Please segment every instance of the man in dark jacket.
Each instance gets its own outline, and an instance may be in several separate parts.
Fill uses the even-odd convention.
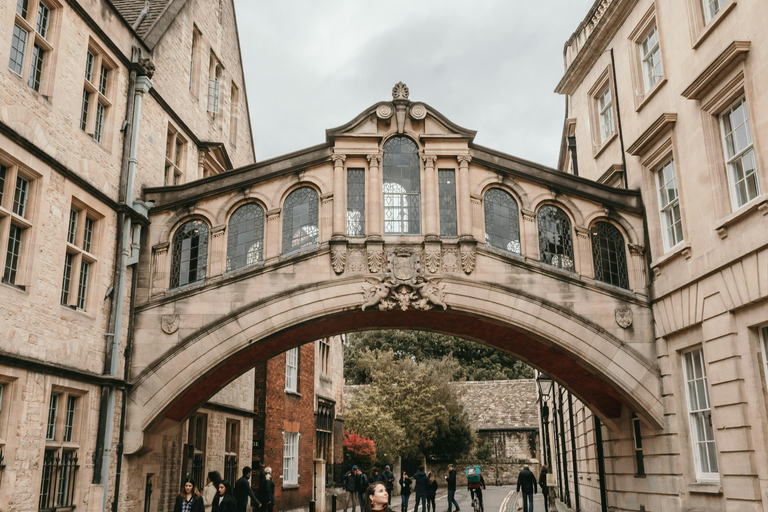
[[[359,502],[357,495],[357,474],[358,466],[354,465],[351,471],[348,471],[344,476],[344,482],[346,493],[346,501],[344,511],[348,510],[351,505],[352,512],[354,512],[356,507],[356,502]]]
[[[422,508],[423,512],[427,512],[426,503],[427,492],[428,476],[424,471],[424,467],[420,466],[417,472],[413,475],[413,479],[415,482],[414,491],[416,496],[415,499],[415,505],[414,512],[418,512],[419,508],[419,503],[422,503]]]
[[[358,498],[360,505],[360,511],[363,512],[365,507],[364,500],[364,494],[369,484],[368,478],[366,474],[358,467],[356,474],[357,478],[357,486]]]
[[[523,512],[533,512],[533,497],[537,490],[537,485],[536,478],[527,465],[525,465],[523,470],[519,473],[517,481],[517,490],[518,492],[522,491]]]
[[[390,469],[390,465],[386,465],[385,471],[381,473],[379,481],[383,482],[387,491],[388,495],[389,504],[391,505],[391,501],[392,493],[394,486],[394,476]]]
[[[251,467],[245,466],[242,471],[242,477],[235,482],[234,494],[237,504],[237,512],[245,512],[248,504],[248,500],[250,497],[252,509],[256,510],[261,504],[254,494],[249,481],[251,473]]]
[[[453,464],[448,464],[448,474],[445,478],[447,484],[448,496],[447,494],[448,506],[448,512],[452,512],[452,505],[455,505],[456,512],[460,511],[459,505],[455,499],[456,485],[456,472],[455,468]]]

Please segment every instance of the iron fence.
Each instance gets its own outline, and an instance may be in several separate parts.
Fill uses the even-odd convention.
[[[76,473],[79,467],[77,453],[73,451],[60,452],[56,450],[46,450],[43,463],[43,476],[41,486],[39,505],[39,511],[45,511],[74,506],[74,497]]]

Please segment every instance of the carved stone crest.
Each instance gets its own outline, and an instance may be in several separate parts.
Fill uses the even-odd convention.
[[[364,249],[360,248],[354,248],[349,250],[348,255],[348,259],[347,270],[352,273],[364,273],[366,270],[366,262],[365,253]]]
[[[404,311],[409,309],[426,310],[436,306],[446,309],[444,285],[436,279],[426,278],[421,267],[421,255],[419,250],[403,247],[399,247],[388,253],[387,266],[383,279],[367,278],[367,285],[363,285],[363,299],[362,310],[376,306],[382,311],[397,309]]]
[[[174,314],[164,315],[161,318],[161,327],[164,332],[169,335],[174,333],[178,330],[179,326],[179,316]]]
[[[443,272],[452,272],[454,273],[459,271],[459,251],[454,248],[444,250],[442,258]]]
[[[424,261],[426,269],[430,273],[435,273],[439,270],[440,266],[441,258],[441,254],[440,245],[426,244],[424,248]]]
[[[374,245],[367,248],[368,260],[368,265],[370,273],[377,273],[381,270],[384,260],[384,256],[383,247]]]
[[[623,307],[615,309],[615,319],[617,324],[624,329],[628,328],[632,325],[633,321],[633,315],[632,310],[628,307]]]
[[[392,92],[393,100],[403,99],[404,100],[409,100],[409,90],[407,86],[402,82],[398,82],[393,88]]]
[[[337,244],[331,244],[330,251],[331,249],[331,264],[334,271],[337,275],[343,273],[345,269],[346,264],[347,252],[345,244]]]

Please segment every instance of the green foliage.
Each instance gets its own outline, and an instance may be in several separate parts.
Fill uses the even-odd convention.
[[[455,376],[456,380],[505,380],[523,378],[533,378],[533,369],[524,363],[505,353],[469,340],[427,331],[387,330],[349,334],[344,350],[344,374],[347,384],[367,384],[371,382],[372,376],[368,366],[361,362],[366,350],[393,351],[394,360],[410,359],[418,363],[433,360],[440,360],[449,355],[458,364]]]
[[[479,460],[486,462],[491,460],[493,453],[493,447],[490,443],[486,442],[475,451],[475,457]]]
[[[375,442],[377,450],[377,464],[394,463],[398,455],[407,458],[418,458],[423,455],[459,458],[468,454],[473,442],[473,435],[468,418],[455,391],[449,384],[460,369],[451,357],[417,363],[411,358],[397,358],[392,351],[383,352],[377,351],[363,351],[357,359],[357,365],[368,378],[369,386],[355,390],[344,415],[346,428],[371,438]]]

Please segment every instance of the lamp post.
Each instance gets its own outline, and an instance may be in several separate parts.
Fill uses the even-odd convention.
[[[499,477],[498,454],[498,448],[497,446],[500,436],[497,432],[493,434],[494,445],[495,459],[495,464],[496,468],[495,470],[496,476],[495,481],[496,479],[496,486],[499,486]]]
[[[550,452],[548,431],[549,409],[547,401],[552,390],[553,386],[553,380],[543,373],[539,373],[536,380],[541,400],[541,412],[543,428],[544,448],[544,458],[548,467],[551,467],[551,457]]]

